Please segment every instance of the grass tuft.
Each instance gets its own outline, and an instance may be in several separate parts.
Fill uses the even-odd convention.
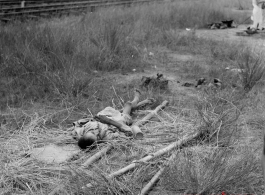
[[[247,48],[240,53],[237,61],[238,63],[237,64],[240,71],[239,73],[240,75],[240,79],[244,88],[246,92],[248,92],[259,82],[264,78],[265,69],[264,64],[263,56],[260,54],[255,54],[248,48]]]

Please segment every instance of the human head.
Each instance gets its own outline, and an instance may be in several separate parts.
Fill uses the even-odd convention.
[[[97,140],[96,134],[95,136],[94,134],[90,132],[85,134],[78,140],[78,145],[81,149],[85,149],[89,147],[93,146],[93,145]]]

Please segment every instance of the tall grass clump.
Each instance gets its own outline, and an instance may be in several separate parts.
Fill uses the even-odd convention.
[[[223,146],[227,147],[231,141],[237,140],[240,133],[237,125],[237,121],[240,115],[240,110],[243,108],[238,107],[235,100],[238,98],[236,94],[230,91],[227,93],[223,92],[217,92],[213,90],[209,89],[209,90],[203,93],[195,104],[196,109],[201,122],[199,129],[202,133],[203,136],[202,139],[211,145],[218,146]]]
[[[244,88],[246,92],[248,92],[258,83],[264,78],[265,69],[264,64],[264,60],[262,55],[261,54],[257,54],[253,52],[248,48],[247,48],[241,52],[238,57],[237,63],[239,70],[240,78],[242,85]]]
[[[163,189],[172,192],[170,193],[199,194],[205,195],[210,194],[219,194],[223,193],[228,194],[237,194],[239,189],[241,193],[257,193],[258,187],[256,180],[258,179],[259,165],[259,159],[254,155],[255,151],[252,149],[245,147],[232,149],[228,148],[223,148],[203,146],[195,146],[195,147],[183,150],[177,154],[175,160],[166,169],[162,177],[161,184]]]
[[[91,73],[95,70],[107,71],[120,70],[130,70],[136,66],[141,66],[141,63],[138,51],[130,44],[130,40],[124,29],[121,25],[110,19],[109,21],[105,21],[98,23],[98,27],[90,27],[80,32],[81,27],[85,25],[85,21],[78,22],[72,26],[63,27],[59,26],[54,26],[48,23],[40,25],[35,23],[10,25],[0,29],[1,38],[0,39],[0,64],[1,68],[0,72],[1,78],[1,99],[2,105],[19,103],[21,100],[30,98],[34,100],[47,97],[56,97],[72,96],[76,97],[79,92],[89,87],[89,83],[93,77]]]

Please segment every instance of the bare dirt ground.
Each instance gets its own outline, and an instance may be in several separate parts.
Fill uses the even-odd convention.
[[[219,30],[220,29],[215,30],[207,29],[201,29],[196,31],[196,35],[199,37],[216,40],[223,41],[232,42],[236,42],[240,43],[242,42],[251,46],[255,49],[265,49],[265,30],[263,33],[262,30],[259,34],[255,34],[250,36],[237,36],[236,33],[239,32],[246,30],[249,25],[240,25],[236,28],[225,29]]]

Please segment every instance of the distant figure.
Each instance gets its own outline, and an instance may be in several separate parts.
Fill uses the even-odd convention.
[[[264,2],[262,2],[259,0],[252,0],[253,10],[253,12],[251,18],[253,21],[253,23],[251,27],[248,27],[252,29],[252,28],[257,29],[263,30],[264,29],[263,26],[263,18],[262,9],[264,9]]]
[[[21,8],[24,8],[25,6],[25,0],[21,1]]]

